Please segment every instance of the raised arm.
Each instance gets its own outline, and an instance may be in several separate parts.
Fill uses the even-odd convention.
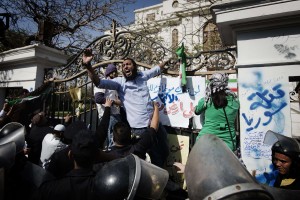
[[[0,113],[0,118],[3,117],[5,117],[9,111],[10,109],[10,107],[8,103],[4,103],[3,108]]]
[[[200,115],[206,108],[205,103],[205,99],[203,98],[201,98],[198,102],[197,106],[194,107],[194,112],[196,115]]]
[[[83,54],[82,59],[82,64],[86,69],[88,73],[88,75],[92,82],[97,86],[98,86],[100,82],[100,78],[98,76],[95,72],[93,68],[92,69],[91,61],[93,58],[92,50],[90,49],[86,49]]]
[[[165,61],[159,64],[158,66],[159,66],[161,71],[163,71],[165,66],[169,61],[168,59],[167,61]]]
[[[36,89],[33,91],[25,94],[19,97],[20,98],[24,98],[30,96],[36,96],[40,95],[44,93],[48,93],[49,92],[45,92],[51,87],[52,82],[53,84],[54,78],[51,78],[51,79],[44,81],[44,83]]]
[[[102,149],[104,147],[102,146],[106,139],[109,126],[110,116],[110,109],[113,101],[108,98],[106,98],[106,101],[104,105],[105,109],[100,123],[96,130],[96,133],[100,143]]]
[[[150,127],[155,129],[157,131],[159,127],[159,113],[158,102],[155,102],[153,103],[154,107],[153,116],[151,122]]]

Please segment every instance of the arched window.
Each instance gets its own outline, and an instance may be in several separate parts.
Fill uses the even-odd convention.
[[[211,22],[209,22],[204,26],[203,33],[203,50],[205,51],[214,50],[221,49],[219,48],[223,45],[222,44],[218,30],[216,26],[216,25]]]
[[[173,29],[172,34],[172,48],[176,48],[178,45],[178,30],[177,29]]]

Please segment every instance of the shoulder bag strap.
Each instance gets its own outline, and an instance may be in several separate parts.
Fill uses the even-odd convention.
[[[236,150],[236,142],[234,141],[232,133],[230,127],[226,112],[225,113],[225,109],[223,106],[223,109],[227,123],[227,124],[229,131],[230,135],[233,145],[233,150]]]

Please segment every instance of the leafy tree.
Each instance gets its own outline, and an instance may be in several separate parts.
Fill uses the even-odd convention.
[[[17,32],[21,29],[24,29],[28,33],[27,44],[35,42],[41,42],[48,46],[67,51],[73,52],[81,48],[93,40],[93,33],[98,35],[108,27],[111,23],[112,19],[125,23],[126,15],[126,11],[124,6],[135,2],[135,0],[1,0],[0,5],[1,9],[12,14],[13,22],[14,22],[11,28]]]

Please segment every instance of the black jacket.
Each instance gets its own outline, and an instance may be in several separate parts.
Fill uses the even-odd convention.
[[[279,174],[278,175],[275,181],[274,186],[275,187],[277,187],[283,189],[296,190],[300,190],[300,176],[298,175],[287,177],[282,176],[284,175]],[[282,181],[286,182],[284,183],[286,184],[281,185]]]
[[[76,200],[90,200],[99,199],[93,191],[94,183],[94,179],[95,173],[90,169],[76,169],[71,171],[62,178],[54,179],[46,181],[41,185],[39,189],[33,197],[32,200],[65,200],[69,199]]]
[[[42,142],[46,134],[51,133],[53,132],[53,128],[48,126],[39,126],[33,125],[29,134],[26,139],[27,140],[28,148],[30,148],[30,151],[28,155],[28,160],[33,163],[38,165],[40,162],[40,158],[42,146]]]
[[[137,141],[132,141],[132,144],[120,147],[116,146],[112,146],[110,151],[106,152],[109,154],[116,157],[121,158],[126,156],[132,153],[136,155],[142,159],[145,159],[147,151],[150,149],[156,140],[156,133],[155,129],[151,128],[148,128],[141,136]]]

